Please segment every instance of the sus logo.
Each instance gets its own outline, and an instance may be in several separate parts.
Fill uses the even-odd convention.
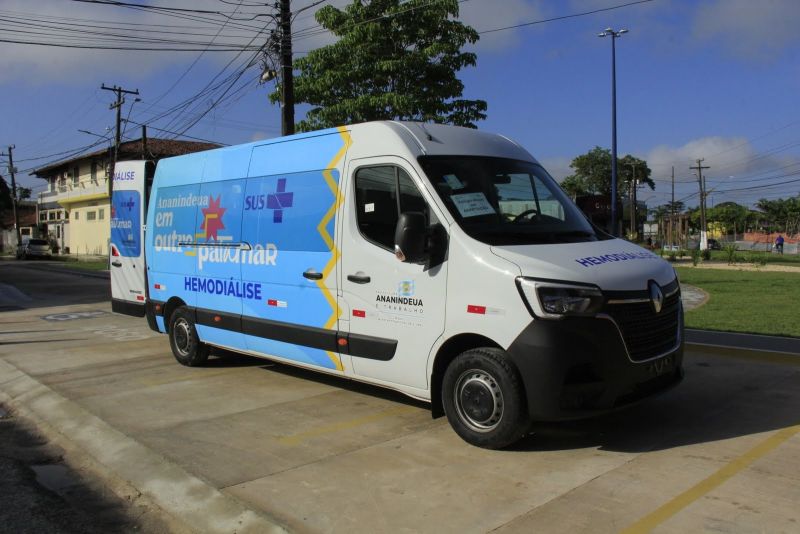
[[[282,178],[278,180],[276,193],[269,194],[267,198],[267,208],[274,210],[273,215],[273,222],[278,223],[282,223],[283,209],[291,207],[293,206],[293,193],[285,191],[286,187],[286,178]]]

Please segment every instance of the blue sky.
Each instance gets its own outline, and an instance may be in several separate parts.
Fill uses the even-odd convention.
[[[488,101],[488,118],[479,128],[500,133],[519,141],[559,179],[569,174],[569,161],[595,146],[610,147],[610,40],[596,37],[606,27],[629,29],[617,42],[618,151],[648,160],[657,184],[656,191],[641,190],[638,197],[653,206],[670,200],[670,169],[675,165],[676,199],[696,205],[698,188],[689,166],[703,157],[712,204],[731,200],[750,205],[760,198],[790,197],[800,193],[800,24],[800,3],[795,0],[655,0],[607,11],[482,35],[481,41],[472,48],[478,55],[478,66],[461,71],[466,97]],[[140,90],[142,100],[130,109],[131,97],[123,112],[141,124],[200,91],[218,74],[236,73],[246,57],[229,52],[143,52],[75,49],[0,43],[0,99],[3,103],[0,125],[0,146],[15,145],[14,160],[21,171],[60,159],[56,154],[97,142],[98,138],[77,131],[86,130],[103,135],[114,122],[111,92],[99,90],[102,83]],[[242,45],[255,37],[255,30],[177,18],[140,10],[64,0],[2,0],[0,39],[67,41],[63,33],[29,25],[69,24],[74,30],[115,23],[126,36],[139,36],[142,28],[187,32],[180,38]],[[258,65],[245,70],[231,98],[224,99],[185,134],[230,144],[277,136],[280,130],[279,108],[266,100],[272,84],[257,86]],[[480,32],[627,4],[624,0],[468,0],[461,2],[461,18]],[[265,9],[251,0],[172,0],[135,1],[140,4],[224,11],[244,20]],[[330,42],[330,37],[314,30],[313,9],[299,14],[293,26],[297,55]],[[213,103],[215,95],[198,99],[192,108],[150,124],[154,127],[181,132]],[[42,181],[20,173],[18,182],[41,190]],[[139,128],[131,123],[125,137],[139,137]],[[72,42],[86,43],[92,35],[81,33]],[[309,5],[311,0],[296,0],[293,10]],[[150,128],[149,136],[171,135]],[[237,24],[265,25],[257,19]],[[348,2],[331,0],[338,7]]]

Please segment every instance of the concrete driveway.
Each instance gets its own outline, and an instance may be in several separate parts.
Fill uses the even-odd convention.
[[[199,532],[259,532],[283,529],[300,532],[701,532],[800,532],[800,355],[691,348],[686,357],[687,379],[677,389],[628,410],[590,421],[543,425],[510,450],[488,451],[466,445],[449,427],[445,419],[432,420],[426,406],[395,393],[248,357],[216,353],[204,368],[184,368],[172,359],[166,337],[149,331],[144,320],[112,315],[98,284],[95,301],[48,306],[46,292],[34,293],[30,300],[0,313],[0,398],[89,455],[109,474],[135,487],[188,528]],[[23,276],[1,265],[0,271],[10,283]],[[16,289],[28,295],[27,282],[17,280]]]

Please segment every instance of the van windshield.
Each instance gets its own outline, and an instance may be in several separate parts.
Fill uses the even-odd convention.
[[[419,162],[431,182],[460,227],[470,236],[489,245],[509,245],[571,243],[609,239],[607,235],[596,230],[574,204],[540,165],[530,162],[501,158],[466,156],[420,156]]]

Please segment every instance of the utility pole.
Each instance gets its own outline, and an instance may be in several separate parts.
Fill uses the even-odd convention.
[[[15,179],[15,173],[16,169],[14,168],[12,151],[15,147],[15,144],[8,147],[9,168],[8,168],[11,179],[12,191],[12,207],[15,231],[18,246],[21,242],[21,237],[19,225],[19,218],[17,208],[17,193]]]
[[[141,150],[141,156],[142,160],[147,159],[147,129],[146,125],[142,125],[142,129]]]
[[[672,182],[670,212],[670,224],[669,243],[670,245],[674,244],[673,235],[673,221],[675,217],[675,183],[674,166],[672,166]]]
[[[674,166],[672,166],[672,175],[671,173],[672,179],[671,198],[670,211],[671,215],[675,216],[675,183]]]
[[[632,239],[636,232],[637,228],[636,219],[636,213],[637,209],[636,202],[636,192],[637,188],[636,177],[636,163],[629,164],[632,168],[632,178],[630,186],[630,191],[629,195],[630,199],[630,214],[631,218],[630,223],[630,232]]]
[[[113,161],[108,182],[108,190],[109,202],[111,202],[113,187],[113,179],[121,142],[121,107],[125,102],[123,94],[139,95],[138,89],[133,91],[124,89],[117,86],[107,87],[102,83],[101,89],[115,92],[117,97],[117,101],[110,105],[109,109],[116,109],[116,122],[115,141],[113,155]]]
[[[705,182],[702,173],[702,169],[709,169],[709,166],[702,166],[703,159],[696,159],[697,166],[689,168],[697,171],[700,193],[701,226],[700,233],[700,250],[707,250],[707,237],[706,214],[706,199]]]
[[[290,0],[280,0],[280,49],[282,80],[281,87],[281,111],[282,135],[290,135],[295,133],[293,68],[292,49],[291,21]]]

